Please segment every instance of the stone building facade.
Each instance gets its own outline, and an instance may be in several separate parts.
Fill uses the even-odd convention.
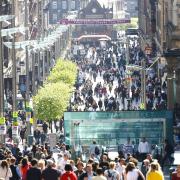
[[[151,47],[155,47],[157,57],[159,57],[159,62],[165,62],[166,66],[167,77],[168,91],[168,109],[173,110],[176,104],[180,104],[180,96],[177,95],[180,94],[180,35],[180,0],[138,0],[139,8],[139,27],[142,41],[142,45],[149,43]]]

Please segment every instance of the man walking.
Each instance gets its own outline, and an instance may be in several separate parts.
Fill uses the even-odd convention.
[[[42,170],[38,169],[38,161],[35,159],[34,158],[31,162],[32,167],[27,171],[27,180],[41,180],[41,171]]]
[[[48,161],[47,159],[47,166],[42,172],[42,180],[60,180],[60,172],[56,169],[54,167],[54,162],[53,161],[49,159]]]
[[[148,142],[147,142],[145,137],[143,137],[141,142],[139,144],[138,149],[140,160],[141,161],[143,161],[146,157],[146,156],[150,151]]]

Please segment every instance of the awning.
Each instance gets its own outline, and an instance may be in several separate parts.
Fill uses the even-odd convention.
[[[101,38],[105,39],[110,40],[112,39],[107,35],[100,35],[96,34],[98,35],[83,35],[76,39],[79,40],[77,41],[87,38],[92,38],[101,39],[99,38],[103,39]]]

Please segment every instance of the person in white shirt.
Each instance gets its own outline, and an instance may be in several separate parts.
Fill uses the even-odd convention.
[[[123,180],[123,175],[125,171],[125,166],[126,168],[125,164],[125,160],[126,159],[123,158],[119,159],[119,161],[116,166],[116,171],[118,171],[119,172],[120,180]]]
[[[62,171],[60,172],[64,172],[65,165],[67,164],[69,159],[67,154],[64,154],[63,157],[59,163],[59,169]]]
[[[126,172],[124,174],[125,180],[138,180],[139,176],[141,176],[141,179],[144,180],[145,180],[145,178],[141,171],[134,166],[136,165],[132,162],[129,162],[126,167],[126,171],[125,169]]]
[[[141,142],[139,144],[138,149],[140,160],[141,161],[143,161],[146,157],[146,155],[150,152],[149,143],[147,142],[145,137],[143,137]]]
[[[8,179],[12,177],[12,174],[11,169],[10,169],[8,164],[6,160],[2,160],[0,166],[0,178],[4,179],[5,180],[10,180]]]

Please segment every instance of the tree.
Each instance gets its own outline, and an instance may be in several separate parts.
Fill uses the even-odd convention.
[[[50,76],[48,78],[48,82],[52,83],[56,83],[57,82],[62,81],[67,84],[71,85],[71,86],[75,84],[77,73],[77,68],[76,64],[68,60],[58,60],[56,65],[50,74]]]
[[[38,94],[33,98],[35,112],[36,116],[40,119],[50,121],[61,118],[68,105],[72,90],[74,90],[72,88],[70,89],[68,85],[62,82],[58,82],[60,83],[53,83],[47,84],[39,90]]]
[[[33,97],[34,107],[35,113],[37,118],[51,122],[52,121],[56,119],[58,119],[62,117],[64,112],[67,108],[69,103],[69,100],[73,91],[73,90],[77,75],[77,65],[74,63],[68,60],[58,60],[57,63],[54,68],[50,74],[47,81],[43,87],[39,90],[37,95]]]

